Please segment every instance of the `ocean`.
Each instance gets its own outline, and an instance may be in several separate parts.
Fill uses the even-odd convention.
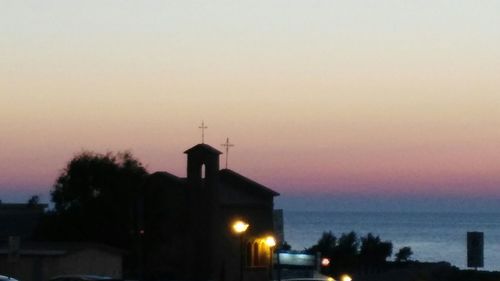
[[[338,212],[316,212],[290,211],[284,210],[284,222],[285,240],[291,245],[293,250],[302,250],[316,243],[323,231],[331,231],[338,237],[343,233],[354,231],[359,235],[363,236],[370,232],[380,236],[381,240],[393,242],[393,254],[397,252],[401,247],[408,246],[412,248],[414,260],[435,262],[440,261],[446,261],[460,268],[466,268],[466,232],[471,231],[479,231],[484,232],[484,270],[500,270],[500,213],[410,213]]]

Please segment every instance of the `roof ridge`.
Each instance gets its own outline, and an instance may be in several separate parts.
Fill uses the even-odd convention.
[[[273,194],[273,196],[277,196],[280,194],[279,193],[266,186],[255,181],[236,172],[230,169],[226,169],[228,168],[219,170],[219,173],[225,174],[236,177],[240,179],[259,188],[263,191]]]
[[[222,152],[207,144],[204,143],[198,144],[190,148],[183,152],[187,154],[197,150],[204,150],[211,153],[218,154],[222,154]]]

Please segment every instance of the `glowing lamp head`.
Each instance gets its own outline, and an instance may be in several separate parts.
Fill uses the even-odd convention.
[[[243,233],[248,229],[249,226],[250,225],[240,220],[239,220],[235,222],[234,222],[232,226],[234,232],[238,234]]]
[[[352,279],[349,275],[345,274],[343,274],[340,279],[342,281],[352,281]]]
[[[336,280],[332,277],[328,277],[327,280],[328,281],[334,281]]]
[[[326,267],[330,265],[330,259],[328,258],[322,258],[321,261],[321,265],[324,267]]]
[[[272,236],[268,236],[267,238],[266,236],[265,242],[268,247],[272,247],[276,246],[276,241],[274,237]]]

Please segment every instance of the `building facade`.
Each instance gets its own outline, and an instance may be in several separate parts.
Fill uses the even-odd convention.
[[[143,241],[142,246],[144,275],[149,279],[204,280],[268,280],[271,276],[272,248],[265,240],[273,234],[273,199],[278,193],[229,169],[219,169],[220,152],[207,144],[199,144],[185,151],[187,158],[187,178],[180,178],[166,172],[158,172],[150,175],[144,186],[142,209],[143,215]],[[237,220],[248,224],[246,231],[240,233],[234,232],[233,225]]]

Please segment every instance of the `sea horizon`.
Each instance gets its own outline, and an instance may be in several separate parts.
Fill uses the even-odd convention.
[[[323,232],[330,231],[338,238],[341,234],[353,231],[357,233],[359,237],[371,233],[378,236],[384,241],[391,241],[393,245],[393,255],[402,247],[408,246],[412,248],[413,254],[412,259],[424,262],[437,262],[444,261],[463,269],[466,268],[466,235],[468,231],[477,231],[484,232],[485,239],[484,246],[485,270],[500,271],[500,228],[500,217],[498,212],[481,213],[475,212],[410,212],[369,212],[357,211],[353,212],[343,211],[290,211],[284,210],[284,222],[285,240],[291,245],[293,250],[303,250],[315,244]]]

